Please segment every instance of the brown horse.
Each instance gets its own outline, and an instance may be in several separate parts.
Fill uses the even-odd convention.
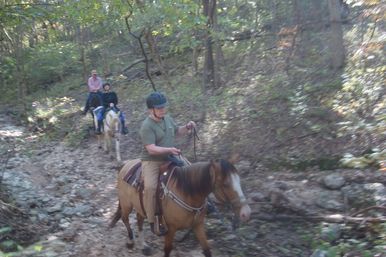
[[[164,256],[168,257],[172,249],[172,244],[176,231],[181,229],[192,228],[203,250],[204,257],[210,257],[211,253],[208,244],[204,226],[204,220],[206,212],[206,205],[208,195],[213,192],[218,202],[225,203],[231,203],[233,209],[240,217],[242,221],[248,220],[251,212],[250,208],[242,191],[240,183],[240,178],[236,169],[231,161],[221,160],[214,160],[214,161],[194,163],[189,166],[179,167],[175,168],[165,186],[164,192],[165,196],[162,200],[162,206],[168,231],[165,236],[164,251]],[[146,216],[141,205],[139,198],[139,194],[136,189],[124,181],[123,178],[130,169],[141,160],[136,160],[128,161],[119,173],[118,182],[119,206],[110,224],[112,228],[120,218],[121,218],[127,229],[129,238],[128,244],[131,248],[134,243],[133,233],[129,224],[129,213],[135,208],[137,215],[137,222],[139,233],[139,239],[140,247],[145,255],[149,254],[150,249],[145,243],[142,229],[144,220]]]

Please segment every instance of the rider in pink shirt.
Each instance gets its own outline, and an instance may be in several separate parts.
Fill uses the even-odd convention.
[[[98,97],[99,99],[100,104],[103,105],[102,100],[102,94],[101,92],[103,83],[101,78],[97,75],[97,71],[96,70],[92,70],[91,74],[93,75],[88,79],[88,89],[89,93],[88,96],[84,109],[83,114],[85,115],[89,109],[90,107],[90,102],[93,97]]]
[[[89,92],[97,92],[101,90],[102,90],[102,80],[97,74],[96,70],[94,70],[92,71],[92,75],[88,80],[88,86]]]

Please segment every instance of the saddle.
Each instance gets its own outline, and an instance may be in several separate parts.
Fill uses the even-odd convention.
[[[123,178],[124,181],[135,188],[140,192],[143,191],[144,187],[144,182],[142,178],[142,170],[141,161],[139,160],[134,164],[132,168],[128,170],[128,171]],[[185,165],[186,164],[190,164],[186,159],[182,158],[181,159],[177,157],[171,155],[169,156],[168,157],[168,161],[161,165],[160,170],[160,174],[158,182],[158,188],[160,188],[161,182],[166,182],[170,175],[170,171],[176,166],[180,167]],[[158,191],[156,192],[160,191],[162,190],[156,190]]]
[[[157,185],[156,196],[155,217],[156,221],[155,228],[158,229],[163,224],[166,228],[166,224],[163,217],[163,213],[161,201],[164,196],[164,192],[162,189],[161,184],[166,184],[171,174],[171,172],[175,167],[182,166],[186,164],[191,164],[185,159],[182,160],[177,157],[173,156],[169,156],[167,161],[161,165],[159,177]],[[128,171],[123,178],[124,181],[135,188],[139,193],[140,202],[142,210],[146,216],[143,199],[144,183],[142,176],[142,167],[141,162],[139,159],[138,162],[134,164],[132,168],[128,170]]]

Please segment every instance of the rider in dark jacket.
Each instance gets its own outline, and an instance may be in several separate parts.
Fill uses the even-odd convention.
[[[116,93],[112,91],[110,91],[111,87],[110,83],[107,82],[103,84],[103,91],[102,95],[103,105],[103,109],[97,117],[98,119],[98,124],[97,133],[99,132],[100,134],[101,125],[103,121],[105,111],[109,108],[116,109],[114,110],[120,111],[119,117],[121,122],[121,128],[122,128],[121,132],[122,134],[126,134],[129,132],[128,131],[125,125],[125,118],[122,111],[121,112],[117,106],[118,102],[118,98]]]

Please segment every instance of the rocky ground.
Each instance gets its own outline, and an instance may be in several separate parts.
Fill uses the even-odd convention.
[[[117,208],[116,177],[119,164],[97,147],[96,139],[91,135],[76,150],[59,142],[33,143],[34,147],[13,152],[3,168],[2,186],[14,200],[13,206],[30,217],[28,234],[34,239],[34,244],[11,256],[130,256],[143,256],[138,249],[129,250],[126,246],[126,230],[122,222],[118,222],[116,227],[108,229],[109,220]],[[290,170],[272,173],[260,167],[251,167],[250,161],[244,160],[237,165],[242,177],[242,183],[253,213],[250,221],[233,231],[227,211],[222,215],[209,216],[207,220],[207,231],[214,256],[225,257],[247,256],[282,257],[323,256],[313,251],[315,235],[320,230],[320,223],[300,218],[295,220],[289,217],[303,215],[312,217],[336,213],[347,214],[355,207],[359,209],[363,206],[376,205],[381,206],[386,204],[386,173],[372,170],[351,170],[329,171],[310,170],[302,173],[295,173]],[[3,114],[0,118],[0,136],[3,141],[11,142],[17,147],[23,148],[35,141],[35,136],[19,126],[8,116]],[[202,256],[200,248],[193,235],[189,235],[183,242],[176,242],[172,256],[191,257]],[[122,138],[122,159],[131,159],[138,156],[138,144],[135,134],[131,132]],[[147,241],[153,248],[153,256],[162,256],[163,241],[146,231]],[[330,228],[334,237],[340,237],[342,230],[335,226]],[[185,231],[177,236],[177,241]]]

